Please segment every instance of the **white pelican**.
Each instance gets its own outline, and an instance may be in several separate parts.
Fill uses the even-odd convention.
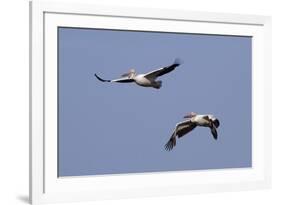
[[[111,82],[124,83],[128,83],[135,82],[137,85],[145,87],[152,87],[157,89],[161,88],[162,84],[162,81],[156,81],[157,78],[172,71],[178,66],[182,63],[180,59],[176,59],[172,65],[165,67],[143,74],[137,74],[135,70],[133,69],[129,70],[129,72],[122,75],[121,74],[121,78],[116,79],[112,80],[106,80],[101,78],[96,74],[95,73],[95,77],[99,80],[103,82]]]
[[[175,145],[176,147],[176,137],[180,138],[194,129],[195,127],[200,126],[205,127],[209,127],[214,138],[215,139],[217,139],[217,132],[216,128],[218,128],[220,124],[219,120],[212,115],[209,114],[205,115],[197,115],[196,113],[192,112],[187,115],[183,117],[187,119],[185,120],[176,124],[175,128],[172,135],[167,143],[166,142],[165,149],[168,151],[172,150]]]

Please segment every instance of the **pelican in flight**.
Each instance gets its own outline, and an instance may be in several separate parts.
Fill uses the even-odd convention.
[[[109,82],[126,83],[130,83],[135,82],[137,85],[145,87],[152,87],[157,89],[161,88],[162,84],[162,81],[156,81],[157,78],[168,73],[172,71],[178,66],[183,63],[182,62],[180,59],[175,59],[174,63],[171,65],[164,67],[158,69],[144,74],[137,74],[135,70],[133,69],[129,70],[129,72],[122,75],[121,74],[121,78],[116,79],[112,80],[107,80],[103,79],[96,74],[95,75],[96,78],[102,82]]]
[[[205,115],[199,115],[193,112],[192,112],[183,117],[186,119],[176,124],[175,128],[172,135],[167,143],[166,142],[165,149],[168,151],[172,150],[176,145],[176,137],[180,138],[191,131],[198,126],[207,127],[209,127],[213,136],[213,137],[216,141],[218,135],[217,132],[216,128],[218,128],[220,124],[219,120],[212,115],[209,114]]]

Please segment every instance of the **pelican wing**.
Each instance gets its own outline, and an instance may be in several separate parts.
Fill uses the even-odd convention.
[[[99,81],[104,82],[114,82],[123,83],[127,83],[134,82],[134,79],[132,79],[127,77],[111,80],[107,80],[103,79],[96,74],[95,75],[95,76]]]
[[[196,125],[195,123],[191,123],[185,126],[182,126],[182,128],[178,130],[177,134],[178,136],[178,138],[180,138],[188,133],[193,130],[196,126]]]
[[[176,136],[180,137],[179,138],[193,130],[196,126],[196,124],[190,121],[192,120],[189,119],[184,121],[183,121],[177,124],[175,129],[172,134],[172,135],[169,140],[165,145],[165,149],[168,151],[172,150],[176,145]]]
[[[126,77],[124,78],[122,78],[111,80],[111,82],[125,83],[135,82],[134,81],[134,79]]]
[[[145,74],[144,77],[148,78],[149,79],[155,79],[160,76],[164,75],[172,71],[178,66],[181,64],[180,60],[178,59],[176,59],[174,63],[172,65],[164,67],[161,68],[150,72]]]

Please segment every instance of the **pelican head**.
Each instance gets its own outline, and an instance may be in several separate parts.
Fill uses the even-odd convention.
[[[136,76],[136,72],[135,69],[130,69],[128,72],[120,76],[125,77],[132,78]]]
[[[183,117],[185,118],[191,118],[196,116],[197,114],[195,112],[192,112],[188,113],[188,114]]]
[[[130,69],[128,73],[128,77],[131,78],[135,77],[136,76],[136,72],[135,69]]]

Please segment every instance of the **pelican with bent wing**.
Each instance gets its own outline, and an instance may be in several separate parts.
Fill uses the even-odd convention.
[[[132,68],[129,72],[122,75],[121,74],[121,78],[116,79],[112,80],[107,80],[103,79],[96,74],[95,73],[95,77],[100,81],[103,82],[107,82],[126,83],[131,83],[133,82],[140,86],[146,87],[150,87],[158,89],[161,88],[162,84],[162,81],[157,81],[156,79],[161,76],[166,74],[172,71],[178,66],[182,64],[182,62],[180,59],[176,59],[173,64],[169,65],[170,66],[163,67],[153,71],[143,74],[137,74],[135,70],[133,69]]]
[[[216,141],[218,135],[217,132],[217,128],[218,128],[220,124],[219,120],[212,115],[209,114],[205,115],[197,115],[196,113],[192,112],[191,113],[185,116],[184,115],[185,120],[176,124],[175,128],[168,142],[166,143],[165,148],[168,151],[172,150],[176,145],[176,137],[180,138],[190,132],[195,128],[198,126],[207,127],[209,127],[213,136],[213,137]]]

